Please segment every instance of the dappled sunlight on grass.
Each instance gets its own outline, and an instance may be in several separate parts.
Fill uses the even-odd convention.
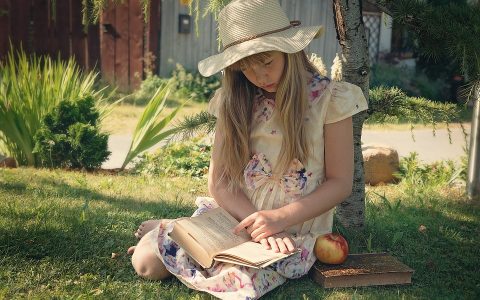
[[[473,296],[479,287],[477,282],[470,280],[463,280],[470,273],[472,277],[476,269],[475,262],[480,252],[477,247],[480,234],[480,209],[471,203],[464,200],[465,196],[455,188],[449,193],[447,189],[443,188],[441,193],[436,194],[432,191],[429,199],[423,200],[405,197],[405,195],[392,196],[385,200],[392,204],[399,200],[400,205],[395,209],[378,201],[369,201],[367,207],[367,231],[372,234],[372,247],[379,251],[388,251],[394,253],[416,270],[413,280],[419,282],[428,282],[433,285],[437,278],[432,278],[432,272],[437,272],[446,276],[459,276],[463,279],[451,279],[443,284],[455,290],[460,286],[466,291],[466,295]],[[440,295],[447,292],[439,289],[435,295]],[[382,187],[373,189],[381,192]]]
[[[176,279],[169,279],[163,282],[153,282],[140,279],[134,273],[125,250],[136,242],[133,233],[142,220],[162,217],[173,218],[192,214],[195,196],[206,195],[206,179],[193,179],[186,177],[141,176],[122,173],[114,175],[53,170],[20,169],[9,170],[0,169],[0,281],[6,285],[0,288],[0,297],[71,298],[151,298],[214,299],[205,294],[191,291]],[[266,295],[265,299],[334,299],[455,298],[460,294],[467,298],[475,298],[480,292],[476,261],[480,255],[478,248],[480,232],[480,206],[466,200],[461,187],[430,186],[429,191],[415,190],[403,181],[396,185],[367,187],[366,224],[364,231],[347,230],[335,222],[334,231],[340,231],[349,241],[351,253],[388,252],[415,270],[412,285],[404,286],[322,289],[307,277],[290,281]],[[119,255],[112,260],[112,253]]]

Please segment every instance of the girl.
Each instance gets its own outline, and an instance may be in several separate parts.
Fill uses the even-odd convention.
[[[360,87],[343,82],[331,82],[327,77],[321,77],[308,59],[303,49],[324,30],[321,26],[301,27],[298,21],[290,22],[276,0],[233,0],[219,14],[219,32],[223,45],[223,52],[199,62],[199,70],[203,76],[210,76],[223,69],[222,88],[217,91],[210,103],[210,111],[218,117],[208,179],[209,191],[214,198],[201,197],[196,200],[198,207],[195,216],[219,205],[241,222],[234,231],[246,230],[254,240],[275,251],[288,252],[300,247],[301,251],[265,269],[257,269],[217,262],[211,269],[203,269],[167,236],[171,228],[171,220],[143,223],[137,234],[141,239],[136,248],[129,249],[133,254],[132,263],[138,275],[152,279],[162,279],[172,274],[188,286],[224,299],[255,299],[285,282],[289,278],[297,278],[307,274],[316,259],[313,249],[317,236],[331,232],[334,207],[351,193],[353,177],[352,115],[368,108]]]

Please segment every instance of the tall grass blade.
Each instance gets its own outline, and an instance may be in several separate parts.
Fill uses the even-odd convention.
[[[121,168],[123,169],[127,166],[129,162],[142,152],[150,148],[170,136],[176,133],[176,129],[165,130],[166,126],[170,123],[185,103],[175,109],[165,117],[159,120],[159,117],[165,107],[167,97],[174,84],[174,80],[170,80],[165,84],[160,86],[150,100],[138,122],[134,132],[132,141],[127,155]]]

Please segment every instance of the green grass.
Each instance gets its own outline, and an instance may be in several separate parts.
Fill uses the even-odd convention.
[[[0,169],[0,298],[114,299],[211,299],[208,295],[190,290],[174,278],[161,282],[143,280],[135,275],[129,258],[125,253],[127,247],[135,243],[133,232],[142,220],[159,217],[172,218],[192,214],[195,195],[206,195],[206,181],[180,177],[147,177],[122,174],[117,175],[26,169]],[[353,288],[324,290],[307,277],[292,281],[266,295],[265,299],[419,299],[474,299],[480,296],[479,258],[480,254],[480,204],[464,200],[463,187],[412,189],[411,185],[401,184],[367,188],[367,225],[362,233],[338,228],[349,240],[352,253],[388,251],[415,270],[412,286],[402,286]],[[121,254],[116,260],[111,258],[112,252]],[[422,234],[418,229],[421,224],[427,227]]]
[[[122,103],[115,106],[110,114],[106,116],[101,125],[102,129],[103,130],[111,134],[132,134],[138,121],[142,114],[145,106],[129,104],[130,103]],[[188,101],[179,111],[173,122],[174,123],[180,120],[183,120],[185,116],[188,116],[196,114],[208,108],[208,103],[204,103],[192,101]],[[167,99],[165,111],[161,113],[160,117],[164,117],[174,109],[183,103],[184,99],[177,98]]]

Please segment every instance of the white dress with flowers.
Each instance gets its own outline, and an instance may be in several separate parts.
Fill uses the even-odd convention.
[[[282,137],[281,128],[276,117],[274,100],[266,98],[259,89],[254,102],[252,131],[250,139],[252,147],[252,158],[245,169],[245,193],[258,210],[273,209],[283,206],[311,192],[324,181],[324,125],[342,120],[366,109],[367,103],[360,88],[345,82],[332,82],[327,78],[316,74],[309,80],[309,110],[305,119],[307,131],[313,144],[311,157],[303,164],[297,160],[292,161],[288,172],[282,175],[272,174],[272,170],[281,149]],[[194,289],[206,292],[223,299],[256,299],[283,283],[289,278],[298,278],[308,273],[316,258],[313,252],[315,240],[318,235],[331,232],[333,217],[333,209],[317,217],[287,229],[291,233],[296,244],[302,251],[297,254],[276,263],[265,269],[257,269],[225,263],[217,262],[209,269],[204,269],[192,259],[174,242],[167,235],[171,228],[171,223],[164,222],[155,230],[148,234],[157,255],[164,263],[167,269],[186,285]],[[193,215],[198,215],[217,206],[215,201],[208,197],[198,197],[196,201],[198,208]],[[210,104],[211,112],[215,114],[221,97],[218,91]]]

